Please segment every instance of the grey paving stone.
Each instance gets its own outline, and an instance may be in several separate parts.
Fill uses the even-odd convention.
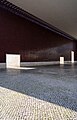
[[[53,66],[48,66],[34,67],[37,69],[31,70],[18,70],[10,69],[0,68],[0,120],[77,120],[77,65],[66,65],[62,66],[58,65],[51,65]]]

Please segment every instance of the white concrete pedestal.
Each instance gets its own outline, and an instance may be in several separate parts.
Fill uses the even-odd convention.
[[[64,57],[60,57],[60,64],[64,64]]]
[[[74,51],[71,51],[71,62],[74,63]]]
[[[16,54],[6,54],[6,68],[9,68],[20,67],[20,55]]]

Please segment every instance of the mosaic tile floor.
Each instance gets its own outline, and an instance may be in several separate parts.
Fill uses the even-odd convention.
[[[77,112],[61,106],[51,103],[41,100],[38,99],[30,96],[26,95],[10,90],[9,90],[5,88],[0,87],[0,120],[77,120]]]
[[[77,120],[77,65],[67,65],[63,66],[57,65],[56,66],[52,65],[53,66],[47,66],[35,67],[35,69],[31,70],[18,70],[10,69],[0,68],[0,120]]]

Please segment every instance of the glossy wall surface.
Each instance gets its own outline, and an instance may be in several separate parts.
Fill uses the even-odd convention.
[[[56,61],[59,60],[60,55],[65,57],[65,60],[70,60],[70,51],[73,50],[74,50],[74,42],[59,35],[47,29],[40,26],[25,19],[15,15],[12,13],[3,9],[4,8],[0,8],[0,62],[5,62],[5,58],[6,54],[11,54],[15,53],[16,54],[20,54],[21,56],[21,61],[54,61],[52,60]]]

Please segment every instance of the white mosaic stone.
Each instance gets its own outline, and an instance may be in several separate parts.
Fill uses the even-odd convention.
[[[16,92],[2,87],[0,87],[0,120],[77,120],[77,112],[61,106],[51,103],[38,99],[35,98],[27,95]]]

